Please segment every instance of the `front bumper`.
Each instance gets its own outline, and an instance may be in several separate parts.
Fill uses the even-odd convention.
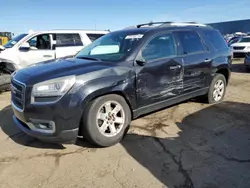
[[[233,57],[236,58],[241,58],[246,57],[247,54],[250,53],[250,50],[248,49],[246,50],[235,50],[231,51],[233,52]]]
[[[82,111],[78,102],[72,103],[71,98],[76,99],[69,94],[63,97],[62,99],[55,103],[47,104],[29,104],[30,99],[25,100],[25,107],[22,109],[18,108],[12,101],[12,107],[14,114],[13,118],[16,125],[24,132],[28,135],[43,141],[57,143],[74,143],[77,139],[79,127],[82,116]]]
[[[78,128],[71,130],[65,130],[60,132],[59,134],[55,135],[51,135],[44,133],[37,132],[33,131],[30,129],[29,128],[26,123],[25,123],[20,120],[14,115],[13,118],[14,121],[17,126],[25,133],[30,136],[46,142],[55,143],[66,143],[64,144],[70,143],[74,143],[77,138],[78,134]]]

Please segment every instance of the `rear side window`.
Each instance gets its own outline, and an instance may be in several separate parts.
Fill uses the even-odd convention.
[[[106,34],[93,34],[89,33],[87,34],[86,34],[92,42],[101,37]]]
[[[179,39],[183,49],[183,54],[188,55],[186,54],[190,54],[199,53],[205,51],[205,49],[203,45],[202,41],[200,37],[197,32],[191,31],[178,31],[176,33]]]
[[[81,46],[83,45],[80,37],[79,34],[56,34],[56,47],[64,47],[77,46]]]
[[[227,48],[227,45],[224,39],[220,33],[219,31],[215,30],[206,30],[201,32],[204,36],[206,40],[206,41],[210,41],[216,50],[224,49]]]

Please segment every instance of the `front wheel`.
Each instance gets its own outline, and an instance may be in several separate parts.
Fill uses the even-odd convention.
[[[7,91],[11,90],[10,89],[11,75],[9,74],[0,73],[0,92]]]
[[[207,95],[208,103],[212,104],[221,102],[224,98],[226,91],[226,87],[227,83],[224,75],[220,74],[216,74],[212,81],[210,85],[209,91]]]
[[[110,94],[112,95],[106,95],[93,100],[89,103],[84,111],[83,118],[83,123],[81,128],[82,134],[87,140],[96,145],[103,147],[114,145],[120,141],[126,133],[130,123],[131,119],[131,112],[129,107],[127,103],[124,98],[118,95]]]

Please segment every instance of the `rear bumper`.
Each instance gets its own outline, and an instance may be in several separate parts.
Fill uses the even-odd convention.
[[[20,120],[15,116],[13,116],[13,119],[16,125],[25,133],[30,136],[46,142],[55,143],[73,143],[76,141],[78,134],[78,128],[70,130],[65,130],[60,132],[60,133],[55,136],[51,134],[51,135],[43,133],[36,132],[29,129],[28,125]]]

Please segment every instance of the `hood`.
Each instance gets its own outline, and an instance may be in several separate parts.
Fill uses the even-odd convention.
[[[6,59],[14,62],[15,60],[15,53],[12,48],[5,48],[2,50],[0,50],[0,59]]]
[[[114,70],[118,67],[113,65],[115,64],[113,63],[98,61],[86,60],[74,58],[70,58],[68,59],[60,59],[56,61],[47,61],[39,64],[35,66],[28,67],[20,70],[15,74],[15,79],[25,83],[27,85],[32,85],[36,83],[48,80],[55,78],[67,76],[72,75],[80,75],[92,72],[109,70],[110,75],[111,74],[110,70]]]
[[[235,43],[230,46],[234,47],[237,46],[237,47],[250,46],[250,43],[248,42],[244,43]]]

